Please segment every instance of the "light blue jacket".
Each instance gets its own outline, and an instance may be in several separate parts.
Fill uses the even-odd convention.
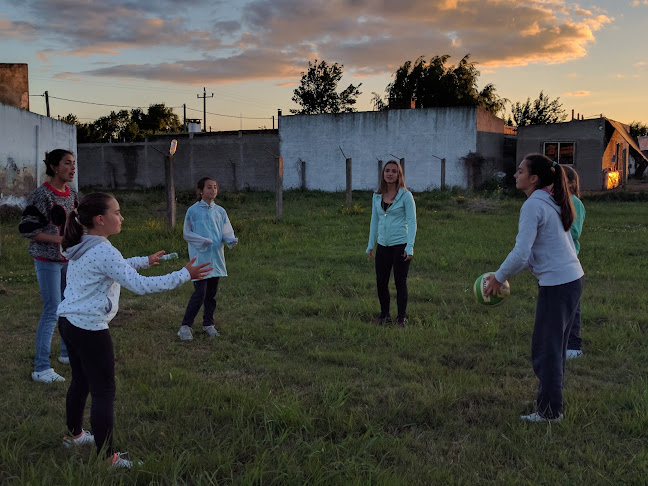
[[[224,242],[230,249],[239,241],[234,235],[233,229],[225,210],[213,202],[208,205],[205,201],[201,200],[192,205],[187,211],[185,218],[183,230],[183,236],[188,245],[190,259],[196,256],[195,266],[209,261],[214,269],[204,278],[227,276],[223,247]]]
[[[405,252],[409,255],[413,255],[413,249],[417,230],[416,215],[416,208],[413,196],[410,191],[400,188],[391,206],[385,211],[382,207],[382,194],[374,193],[372,201],[372,212],[368,245],[366,253],[375,248],[376,242],[383,246],[392,246],[406,243]]]
[[[576,253],[573,240],[569,231],[564,230],[560,217],[561,210],[548,192],[540,189],[534,191],[521,207],[515,246],[495,274],[497,281],[502,283],[523,270],[528,268],[538,280],[539,286],[557,286],[580,279],[584,274]]]

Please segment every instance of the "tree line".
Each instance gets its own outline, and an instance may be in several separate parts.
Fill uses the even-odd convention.
[[[421,108],[448,106],[478,106],[497,116],[505,118],[507,103],[512,107],[506,124],[517,127],[535,124],[547,124],[565,121],[568,117],[559,98],[552,99],[541,91],[536,99],[512,103],[508,99],[499,96],[494,85],[490,83],[480,90],[477,83],[480,73],[467,53],[456,66],[449,64],[450,55],[433,56],[428,60],[421,56],[413,62],[407,61],[394,72],[392,82],[387,85],[384,97],[374,91],[372,101],[374,109],[380,111],[410,107]],[[183,126],[178,115],[163,103],[150,105],[147,111],[138,108],[113,112],[90,123],[81,123],[75,115],[69,114],[61,120],[77,125],[77,139],[79,143],[135,142],[144,140],[150,135],[158,133],[176,133],[182,131]],[[307,71],[302,72],[299,86],[294,90],[292,100],[300,107],[289,111],[294,114],[347,113],[356,111],[355,107],[362,83],[356,85],[350,84],[339,92],[338,87],[343,75],[343,65],[314,60],[309,62]],[[648,135],[648,125],[633,121],[630,126],[630,132],[634,137]]]

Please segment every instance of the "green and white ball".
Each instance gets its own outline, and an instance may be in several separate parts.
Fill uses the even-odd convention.
[[[479,276],[476,280],[473,287],[474,293],[478,303],[490,306],[495,306],[501,304],[510,294],[510,287],[508,281],[504,282],[499,293],[486,296],[484,292],[488,282],[488,277],[494,277],[495,273],[493,272],[488,272]]]

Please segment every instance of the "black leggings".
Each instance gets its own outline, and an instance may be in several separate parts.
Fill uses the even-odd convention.
[[[381,309],[381,316],[385,317],[390,314],[390,305],[389,280],[392,268],[393,266],[397,298],[398,319],[405,319],[408,299],[407,278],[410,264],[410,260],[405,260],[404,251],[407,244],[399,244],[401,245],[387,246],[377,245],[375,260],[375,266],[378,296]]]
[[[79,328],[70,323],[66,318],[62,317],[59,320],[59,332],[66,345],[68,350],[72,375],[72,379],[66,396],[66,420],[69,433],[75,436],[82,432],[83,417],[88,393],[92,398],[90,416],[90,424],[98,451],[105,446],[108,457],[114,453],[112,437],[113,433],[115,388],[114,356],[112,340],[108,329],[96,331],[91,331]]]

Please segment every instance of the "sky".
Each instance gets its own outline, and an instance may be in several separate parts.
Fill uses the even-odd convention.
[[[450,54],[448,65],[455,65],[468,53],[480,72],[479,87],[493,83],[499,95],[513,102],[535,100],[542,91],[552,99],[559,98],[565,110],[589,118],[601,115],[629,124],[633,121],[648,122],[648,52],[645,48],[645,34],[648,30],[648,0],[586,0],[578,3],[558,0],[198,0],[183,2],[174,0],[0,0],[0,62],[29,64],[30,110],[45,115],[44,91],[49,91],[51,116],[74,114],[84,123],[118,110],[164,103],[182,117],[185,104],[188,118],[203,118],[203,92],[206,96],[207,128],[213,130],[272,128],[278,109],[285,115],[298,106],[290,99],[310,61],[321,60],[345,66],[339,89],[361,82],[358,111],[371,111],[373,92],[383,95],[395,72],[405,61]]]

